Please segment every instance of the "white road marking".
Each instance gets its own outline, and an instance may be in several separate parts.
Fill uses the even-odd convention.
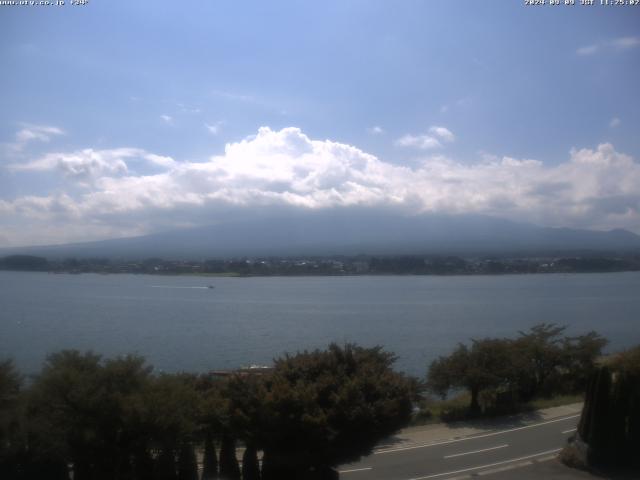
[[[507,463],[518,462],[532,458],[558,452],[563,449],[559,448],[558,449],[550,450],[530,455],[484,465],[472,467],[454,471],[441,473],[418,477],[411,478],[410,480],[424,480],[443,476],[448,475],[453,475],[459,473],[502,465]]]
[[[549,456],[538,458],[535,459],[535,462],[538,463],[544,462],[556,459],[557,457],[557,455],[549,455]]]
[[[484,434],[466,437],[459,439],[454,439],[440,442],[416,445],[376,451],[373,453],[374,455],[390,453],[421,448],[425,448],[439,445],[443,445],[482,438],[508,433],[525,429],[537,427],[549,424],[568,420],[579,417],[580,414],[570,416],[561,418],[530,425]]]
[[[574,428],[560,432],[563,434],[565,434],[573,432],[577,430],[577,428]]]
[[[487,448],[484,449],[467,452],[455,454],[444,456],[445,459],[457,457],[472,454],[484,452],[508,447],[509,446],[508,444],[504,444],[499,446]]]
[[[363,471],[367,471],[372,470],[372,467],[367,467],[365,468],[352,469],[346,470],[341,470],[337,472],[341,474],[347,473],[350,473]]]

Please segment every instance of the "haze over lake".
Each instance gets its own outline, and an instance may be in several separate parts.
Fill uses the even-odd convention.
[[[554,322],[569,326],[568,334],[581,334],[593,329],[610,339],[609,351],[640,343],[640,273],[479,276],[396,276],[219,278],[134,275],[59,275],[0,271],[0,357],[13,357],[22,372],[37,372],[46,354],[65,348],[90,349],[108,356],[135,352],[145,356],[157,369],[166,371],[224,369],[255,363],[265,364],[284,352],[326,346],[330,341],[355,342],[367,346],[379,344],[398,354],[397,368],[422,377],[428,362],[472,337],[510,336],[539,322]]]

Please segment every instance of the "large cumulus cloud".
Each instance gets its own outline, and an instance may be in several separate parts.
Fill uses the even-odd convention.
[[[551,166],[537,160],[507,158],[487,158],[475,163],[460,162],[443,156],[425,157],[418,166],[411,168],[384,161],[353,146],[325,140],[312,140],[297,128],[286,128],[276,132],[264,126],[255,135],[227,145],[224,153],[203,162],[181,162],[139,149],[85,150],[67,153],[54,153],[11,168],[36,174],[56,174],[67,180],[69,189],[44,196],[24,196],[0,201],[0,224],[7,244],[45,243],[133,235],[171,227],[215,223],[231,213],[237,217],[259,210],[261,214],[284,209],[317,209],[351,207],[395,209],[400,213],[408,215],[430,212],[447,213],[481,213],[547,225],[605,229],[623,227],[640,233],[640,166],[630,156],[617,152],[611,144],[602,144],[593,149],[573,149],[564,163]],[[146,169],[131,168],[135,162],[145,162]]]

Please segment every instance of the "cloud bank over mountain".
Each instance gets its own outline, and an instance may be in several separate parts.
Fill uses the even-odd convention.
[[[58,182],[48,195],[20,195],[0,201],[0,244],[4,246],[69,242],[138,235],[171,228],[214,224],[232,218],[249,218],[257,212],[262,216],[287,210],[308,211],[353,207],[410,215],[433,212],[443,214],[481,214],[551,226],[601,229],[624,228],[640,233],[640,165],[629,156],[617,151],[612,144],[604,143],[594,148],[572,149],[564,162],[551,166],[540,160],[488,157],[472,164],[440,155],[424,155],[411,167],[386,161],[353,146],[328,140],[313,140],[294,126],[277,131],[263,126],[257,133],[238,142],[227,144],[223,153],[202,162],[183,161],[136,148],[96,149],[47,153],[39,157],[7,165],[8,174],[19,176],[45,176]],[[443,127],[433,127],[430,134],[444,141],[454,141],[453,133]]]

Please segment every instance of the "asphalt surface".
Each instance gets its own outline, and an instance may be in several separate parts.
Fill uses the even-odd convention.
[[[419,444],[400,444],[396,446],[391,445],[377,450],[371,455],[356,463],[345,465],[339,468],[341,480],[416,480],[466,478],[479,475],[489,478],[493,476],[504,478],[505,472],[515,468],[525,468],[555,459],[560,449],[564,447],[568,438],[575,430],[580,415],[574,414],[524,425],[481,433],[465,437]]]

